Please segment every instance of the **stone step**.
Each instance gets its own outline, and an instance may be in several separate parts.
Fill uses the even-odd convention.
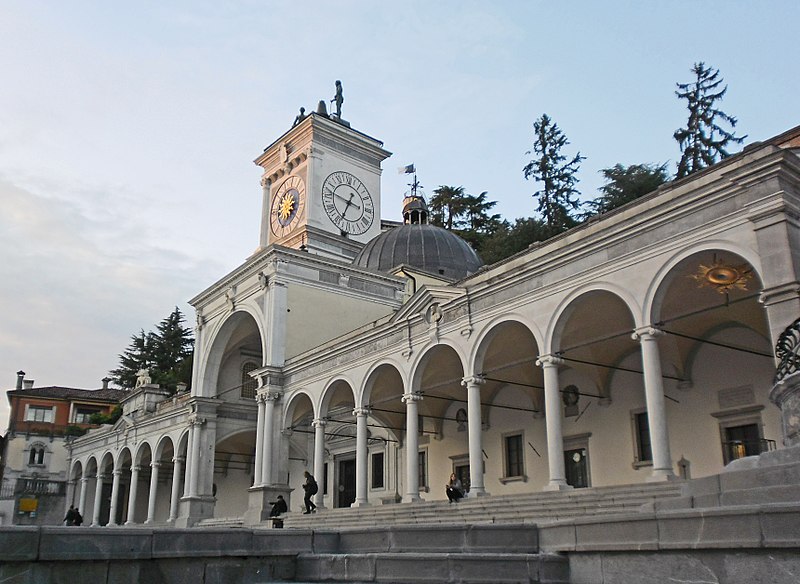
[[[537,521],[575,517],[634,512],[646,504],[652,507],[655,501],[678,497],[681,493],[681,482],[651,485],[630,485],[558,492],[532,493],[514,496],[490,496],[472,499],[467,498],[456,504],[450,504],[445,501],[435,501],[406,504],[323,510],[311,515],[290,513],[286,517],[286,527],[330,527],[345,528],[349,526],[378,525],[515,523],[531,523]]]
[[[296,579],[311,582],[327,582],[412,584],[429,583],[497,584],[515,582],[561,584],[569,584],[569,563],[565,557],[553,554],[495,553],[354,553],[350,554],[300,554],[297,559]]]

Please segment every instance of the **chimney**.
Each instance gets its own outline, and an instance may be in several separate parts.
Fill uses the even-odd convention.
[[[17,372],[17,375],[16,390],[21,390],[23,387],[23,381],[25,376],[25,372],[21,370]]]
[[[33,388],[34,384],[34,380],[30,380],[26,379],[24,380],[23,381],[23,387],[25,390],[29,390]]]
[[[109,383],[111,379],[107,377],[106,377],[101,380],[102,382],[102,389],[105,390],[109,389]]]

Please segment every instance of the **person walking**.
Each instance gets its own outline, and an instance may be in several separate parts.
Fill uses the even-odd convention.
[[[69,509],[66,514],[65,518],[63,520],[67,526],[71,526],[75,525],[76,511],[73,505],[70,505]]]
[[[309,514],[316,510],[316,505],[311,501],[311,497],[318,493],[318,486],[314,477],[308,471],[304,471],[305,480],[303,487],[305,493],[304,498],[305,509],[304,514]]]

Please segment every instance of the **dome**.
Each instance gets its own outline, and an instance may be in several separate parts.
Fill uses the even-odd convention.
[[[443,228],[428,224],[405,224],[386,231],[369,242],[352,261],[355,266],[386,272],[402,264],[407,265],[450,280],[458,280],[478,270],[484,264],[476,253],[463,239]]]

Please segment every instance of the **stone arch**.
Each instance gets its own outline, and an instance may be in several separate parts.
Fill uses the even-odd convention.
[[[485,327],[477,341],[473,351],[472,368],[485,382],[481,388],[481,400],[485,405],[483,413],[483,421],[488,424],[492,413],[499,410],[493,408],[495,400],[500,392],[507,387],[513,387],[520,390],[528,402],[517,405],[521,408],[527,408],[534,412],[541,411],[542,407],[541,389],[543,385],[541,369],[535,363],[541,351],[541,336],[536,328],[528,320],[516,314],[510,314],[493,320]]]
[[[238,400],[240,392],[236,392],[236,388],[241,388],[241,367],[235,365],[246,359],[256,359],[262,363],[265,352],[265,335],[257,314],[245,305],[236,310],[220,323],[210,336],[204,360],[198,364],[199,372],[198,383],[199,387],[193,389],[193,394],[203,397],[221,397],[229,401]],[[240,353],[238,356],[233,354],[238,349]],[[220,387],[221,381],[224,386]]]
[[[159,439],[154,450],[153,459],[160,461],[165,453],[172,451],[174,456],[176,451],[175,447],[175,443],[170,435],[162,435]]]
[[[295,421],[295,417],[298,407],[302,407],[307,402],[308,407],[307,412],[310,412],[312,420],[320,416],[319,410],[315,407],[314,396],[304,388],[291,393],[283,410],[283,418],[281,428],[291,428]]]
[[[621,362],[637,349],[631,338],[632,331],[637,328],[637,316],[640,312],[639,304],[628,291],[608,282],[595,282],[580,287],[567,296],[559,305],[548,327],[548,353],[556,353],[564,362],[565,374],[561,376],[562,386],[573,385],[579,390],[578,400],[599,399],[606,404],[611,397],[612,382]]]
[[[381,425],[383,425],[390,437],[398,442],[402,441],[401,429],[405,427],[406,416],[402,402],[402,396],[406,393],[408,386],[402,370],[396,361],[389,359],[383,359],[371,367],[366,376],[361,394],[361,402],[370,407],[370,416]]]
[[[356,386],[351,379],[344,375],[339,375],[332,378],[325,384],[325,388],[322,393],[317,414],[318,416],[323,417],[328,415],[332,406],[346,401],[346,392],[345,387],[350,390],[350,395],[354,408],[362,405],[359,400],[355,388]]]
[[[666,261],[662,265],[653,277],[645,295],[645,299],[642,305],[642,326],[653,323],[658,321],[665,295],[667,294],[670,277],[674,277],[676,268],[682,263],[699,254],[720,252],[737,256],[749,264],[753,269],[760,284],[761,263],[760,257],[751,250],[726,240],[712,239],[687,247],[675,253]]]

